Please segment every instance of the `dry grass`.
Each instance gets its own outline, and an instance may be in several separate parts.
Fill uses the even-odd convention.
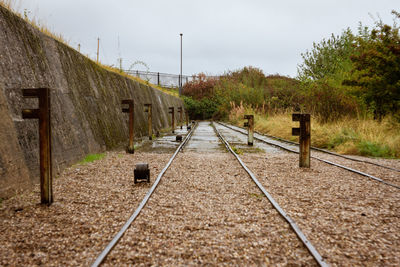
[[[1,6],[9,10],[19,17],[24,20],[38,30],[48,36],[60,42],[74,50],[78,53],[81,53],[78,51],[69,44],[69,41],[64,38],[62,34],[56,33],[49,29],[44,23],[34,16],[30,18],[24,13],[19,12],[21,3],[19,0],[0,0],[0,6]],[[159,86],[152,84],[137,77],[128,74],[124,72],[117,68],[107,65],[103,64],[99,61],[94,60],[87,55],[81,54],[97,64],[101,67],[109,71],[113,72],[130,79],[138,82],[152,87],[171,95],[178,97],[177,93],[173,91],[167,90]]]
[[[318,147],[332,149],[340,154],[346,154],[381,157],[393,157],[400,158],[400,124],[390,117],[385,118],[381,121],[369,119],[345,118],[334,122],[326,123],[320,123],[317,117],[312,117],[311,129],[312,145]],[[257,113],[253,110],[240,105],[233,108],[229,116],[229,121],[237,125],[243,125],[244,120],[243,118],[244,114],[255,114],[255,129],[258,131],[293,141],[298,141],[298,137],[292,136],[291,131],[292,127],[298,127],[298,122],[293,122],[291,118],[291,112],[278,113],[271,115]]]

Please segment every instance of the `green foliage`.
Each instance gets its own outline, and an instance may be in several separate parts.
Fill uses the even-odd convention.
[[[83,160],[78,163],[81,164],[85,164],[93,162],[97,160],[99,160],[105,157],[105,153],[100,153],[98,154],[88,154]]]
[[[374,113],[374,117],[379,119],[388,114],[396,114],[400,119],[400,39],[399,28],[396,24],[390,26],[379,21],[369,33],[367,37],[360,34],[356,39],[355,53],[351,57],[354,67],[351,72],[354,78],[346,80],[344,83],[358,88],[358,96],[364,100],[370,110]]]
[[[342,145],[349,146],[350,144],[354,144],[356,148],[356,154],[363,156],[382,157],[392,158],[396,156],[396,152],[387,145],[379,144],[375,142],[365,140],[361,137],[359,133],[358,133],[352,129],[347,128],[343,128],[339,133],[334,136],[330,138],[327,148],[329,149],[333,149]]]
[[[328,144],[327,148],[331,149],[337,147],[342,144],[344,144],[348,142],[358,142],[358,141],[360,138],[358,134],[353,130],[352,129],[344,128],[339,133],[334,136],[331,137]]]
[[[270,114],[288,110],[298,110],[310,112],[317,116],[320,120],[325,122],[338,119],[342,116],[357,114],[359,105],[355,98],[347,95],[342,89],[333,87],[323,82],[317,82],[304,84],[292,78],[276,75],[265,76],[260,69],[250,67],[246,67],[241,70],[228,73],[216,81],[199,80],[185,85],[184,94],[189,96],[184,97],[185,104],[191,118],[198,119],[205,119],[214,118],[219,119],[227,117],[232,108],[240,106],[251,108],[261,113]]]
[[[318,44],[314,43],[312,50],[302,54],[303,62],[298,68],[298,79],[312,91],[310,100],[318,101],[321,89],[325,90],[329,87],[333,97],[329,97],[324,91],[324,98],[318,106],[313,105],[312,109],[318,108],[312,112],[322,114],[323,120],[330,120],[338,115],[336,114],[327,115],[329,110],[339,111],[345,107],[344,113],[368,114],[373,113],[375,118],[379,119],[388,114],[392,114],[400,120],[400,42],[399,27],[395,22],[391,27],[378,20],[372,30],[359,24],[358,34],[353,34],[348,28],[339,36],[332,35],[328,40],[324,39]],[[393,11],[392,13],[400,19],[400,13]]]
[[[185,108],[188,112],[190,119],[201,120],[213,118],[217,114],[218,110],[219,102],[214,98],[203,98],[200,100],[193,99],[192,97],[187,96],[183,96],[184,104],[185,104]]]
[[[319,43],[313,43],[313,47],[311,51],[306,51],[306,53],[301,54],[304,62],[298,66],[298,78],[302,81],[316,81],[323,80],[334,86],[340,85],[343,80],[347,78],[352,67],[352,62],[349,57],[354,53],[354,49],[353,43],[355,38],[350,29],[347,29],[339,36],[332,35],[328,40],[324,39]]]
[[[331,86],[326,83],[320,82],[316,82],[309,84],[308,90],[304,95],[305,99],[304,106],[307,111],[317,116],[321,123],[325,123],[330,121],[334,121],[344,116],[353,116],[357,115],[360,106],[356,99],[348,94],[344,90],[340,88],[336,88]]]
[[[243,153],[243,151],[241,149],[234,146],[231,146],[232,150],[238,155],[242,155]]]
[[[395,157],[395,152],[390,149],[387,145],[381,145],[376,143],[365,141],[360,141],[362,142],[358,143],[357,147],[359,150],[360,155],[365,156],[382,157],[391,158]]]

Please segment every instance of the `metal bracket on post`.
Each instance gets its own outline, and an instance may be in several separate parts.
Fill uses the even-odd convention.
[[[153,136],[152,129],[152,104],[144,104],[145,108],[145,112],[148,112],[148,130],[149,140],[152,140],[152,134]]]
[[[254,115],[244,115],[244,119],[247,119],[248,121],[244,123],[244,127],[248,127],[248,145],[252,146],[254,141]]]
[[[310,168],[310,155],[311,135],[311,131],[310,114],[292,114],[292,120],[295,121],[299,121],[300,123],[300,128],[292,128],[292,135],[295,136],[299,136],[299,145],[300,149],[299,154],[299,166],[302,167]]]
[[[179,121],[180,119],[179,125],[180,123],[180,129],[183,129],[183,112],[182,107],[178,107],[178,113],[180,114],[179,119],[180,117]]]
[[[50,99],[50,88],[39,88],[35,89],[22,89],[23,97],[28,98],[39,98],[39,109],[22,109],[22,119],[39,119],[39,139],[40,161],[40,177],[41,199],[41,203],[49,205],[53,202],[52,177],[52,166],[51,143],[51,129],[50,120],[51,116]]]
[[[128,105],[128,108],[122,108],[122,112],[125,113],[129,113],[129,143],[127,147],[126,152],[132,154],[134,153],[134,101],[131,99],[125,99],[127,100],[122,100],[122,105]]]
[[[174,115],[175,111],[174,113],[174,107],[169,107],[169,113],[172,114],[172,122],[171,120],[172,126],[172,133],[176,132],[174,131],[175,127]]]

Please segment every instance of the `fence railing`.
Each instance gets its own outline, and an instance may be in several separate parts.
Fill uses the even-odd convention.
[[[170,88],[174,88],[174,87],[178,88],[179,86],[180,79],[182,78],[182,85],[184,85],[189,82],[194,80],[199,79],[199,76],[193,75],[192,76],[184,75],[181,76],[176,74],[172,74],[156,72],[145,71],[133,70],[123,70],[128,74],[137,77],[150,83],[164,87]],[[206,76],[208,77],[219,78],[219,76]]]

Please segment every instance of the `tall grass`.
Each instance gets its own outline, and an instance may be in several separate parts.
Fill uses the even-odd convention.
[[[311,139],[312,145],[317,147],[331,149],[339,153],[344,154],[392,158],[400,158],[400,123],[389,116],[380,121],[364,118],[345,117],[340,119],[326,123],[321,121],[318,117],[313,116],[311,122]],[[255,130],[275,136],[294,141],[298,141],[298,137],[292,136],[291,131],[292,127],[298,127],[298,122],[293,122],[291,116],[292,112],[288,110],[280,113],[269,114],[257,112],[253,108],[246,107],[242,104],[238,106],[232,104],[232,109],[229,115],[229,121],[237,125],[243,125],[244,120],[243,117],[246,113],[255,115]]]

